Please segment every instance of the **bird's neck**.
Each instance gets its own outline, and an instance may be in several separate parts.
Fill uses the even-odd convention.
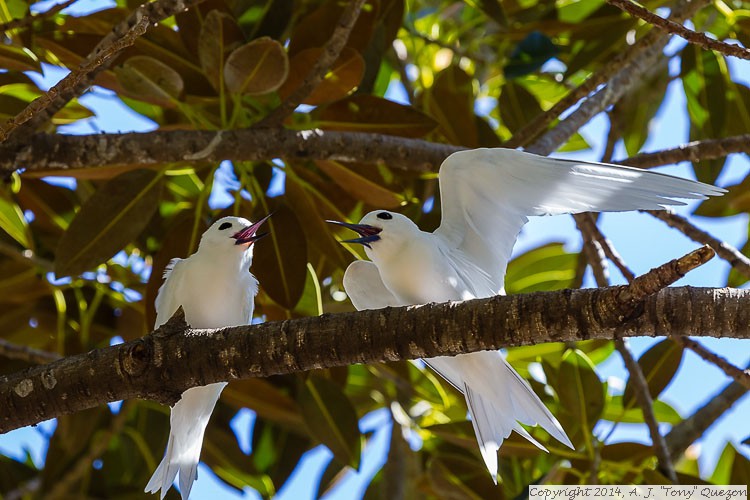
[[[201,261],[209,264],[220,273],[222,269],[232,273],[245,273],[249,272],[253,255],[251,249],[233,248],[229,251],[225,249],[207,248],[201,248],[194,254]]]

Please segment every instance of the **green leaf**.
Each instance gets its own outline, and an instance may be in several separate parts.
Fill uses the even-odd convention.
[[[538,115],[542,113],[542,109],[534,95],[521,85],[514,82],[508,82],[502,88],[502,92],[498,100],[498,107],[503,124],[514,134],[534,119]]]
[[[579,254],[566,252],[563,243],[553,242],[529,251],[515,258],[509,263],[506,275],[506,290],[509,294],[528,293],[538,291],[548,291],[569,288],[575,276]]]
[[[639,359],[638,363],[646,379],[652,399],[656,399],[671,381],[678,369],[682,360],[683,350],[682,345],[668,338],[659,342],[646,351]],[[636,389],[629,378],[624,391],[623,402],[626,409],[636,405],[635,391]]]
[[[731,443],[727,443],[722,452],[710,477],[711,483],[718,485],[724,485],[731,484],[730,481],[734,460],[737,453],[735,449]]]
[[[608,400],[601,418],[612,422],[633,423],[644,423],[643,415],[640,408],[632,407],[625,410],[622,405],[622,396],[614,396]],[[660,400],[656,400],[652,402],[656,420],[661,423],[666,423],[675,425],[681,422],[682,418],[676,410],[668,404]]]
[[[380,97],[358,94],[317,108],[311,115],[313,125],[317,128],[328,130],[357,131],[393,135],[404,137],[421,137],[434,130],[437,124],[431,118],[415,108],[397,103]]]
[[[278,89],[286,79],[289,72],[289,64],[286,52],[280,43],[267,37],[263,37],[236,48],[228,57],[224,66],[224,77],[226,85],[230,92],[243,94],[256,95],[269,93]]]
[[[149,56],[135,56],[128,59],[121,67],[115,68],[115,73],[124,89],[134,97],[143,101],[167,107],[175,107],[175,101],[180,99],[184,89],[184,83],[180,74],[159,60]]]
[[[57,276],[75,275],[92,268],[110,258],[141,233],[158,207],[162,185],[162,174],[151,170],[140,169],[124,173],[102,185],[83,205],[60,240],[56,251],[55,262],[55,272]]]
[[[212,10],[207,15],[202,25],[198,42],[198,54],[201,65],[206,76],[216,90],[221,91],[223,86],[223,77],[226,58],[230,53],[245,42],[244,36],[236,22],[231,16],[218,10]]]
[[[400,206],[404,200],[402,196],[384,187],[362,175],[355,171],[360,166],[356,164],[345,164],[340,162],[329,160],[319,160],[315,162],[317,166],[339,185],[356,198],[371,206],[388,209],[392,209]]]
[[[21,210],[15,202],[11,200],[10,196],[4,190],[0,190],[0,228],[25,248],[31,248],[31,241],[29,236],[28,227]]]
[[[338,385],[327,379],[312,373],[302,386],[298,398],[298,403],[306,424],[313,436],[330,449],[334,456],[339,462],[358,469],[360,464],[361,442],[357,416],[354,407]]]
[[[576,349],[566,352],[560,365],[556,388],[562,405],[565,409],[579,420],[585,426],[584,433],[591,429],[600,417],[605,405],[605,395],[604,386],[595,371],[594,365],[582,351]]]
[[[270,235],[257,245],[254,252],[253,272],[262,284],[262,290],[278,304],[288,310],[293,310],[301,298],[305,285],[307,273],[307,243],[303,229],[295,213],[285,204],[278,202],[278,199],[266,199],[268,212],[274,214],[266,224]],[[264,215],[258,210],[254,220],[258,219]]]
[[[436,75],[433,85],[424,91],[424,109],[439,125],[439,130],[451,144],[461,145],[468,147],[479,147],[478,133],[474,117],[474,101],[473,80],[467,73],[457,66],[452,65]]]

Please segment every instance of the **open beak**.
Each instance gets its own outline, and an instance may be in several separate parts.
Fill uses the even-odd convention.
[[[241,230],[233,235],[232,238],[236,239],[235,245],[249,244],[248,247],[268,234],[267,232],[256,234],[257,230],[271,217],[272,212],[257,222]]]
[[[380,228],[364,224],[354,224],[331,220],[325,220],[329,223],[342,226],[358,233],[361,237],[359,238],[341,241],[344,243],[358,243],[368,247],[368,248],[372,248],[369,243],[380,240],[381,239],[379,235],[382,231],[382,228]]]

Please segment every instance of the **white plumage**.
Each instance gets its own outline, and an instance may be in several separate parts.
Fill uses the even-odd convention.
[[[155,302],[157,315],[155,329],[167,322],[179,307],[183,306],[186,322],[195,328],[216,328],[251,323],[254,306],[254,298],[258,290],[258,282],[249,271],[253,253],[253,243],[263,236],[254,234],[267,217],[254,224],[241,217],[224,217],[216,222],[203,234],[197,252],[185,259],[173,259],[165,271],[165,281],[160,289]],[[197,477],[197,469],[205,430],[214,407],[226,383],[222,382],[187,389],[171,410],[169,439],[164,457],[145,488],[145,492],[154,493],[160,490],[162,500],[178,474],[181,496],[186,500]]]
[[[506,268],[519,232],[530,216],[597,211],[620,211],[663,208],[668,205],[683,205],[676,198],[699,199],[722,194],[724,190],[702,183],[629,167],[543,157],[518,151],[498,148],[462,151],[449,156],[441,166],[439,174],[442,214],[441,226],[432,233],[421,231],[411,220],[400,214],[384,211],[370,212],[357,224],[338,223],[358,232],[362,237],[348,241],[362,243],[371,262],[357,261],[348,266],[344,278],[345,289],[357,310],[487,297],[503,293]],[[571,448],[571,443],[559,423],[532,390],[496,350],[428,359],[424,362],[464,394],[484,461],[494,481],[498,471],[497,452],[503,440],[514,430],[544,450],[519,424],[540,425],[555,438]]]

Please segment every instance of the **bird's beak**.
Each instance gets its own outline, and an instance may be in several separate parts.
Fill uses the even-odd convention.
[[[370,225],[362,224],[354,224],[331,220],[325,220],[329,223],[345,227],[358,233],[361,237],[359,238],[341,241],[344,243],[359,243],[370,248],[372,248],[369,243],[380,240],[381,239],[379,235],[382,231],[382,228],[375,227]]]
[[[249,244],[248,247],[268,234],[267,232],[256,234],[257,230],[274,214],[270,213],[257,222],[241,230],[233,235],[232,238],[236,239],[235,245]]]

